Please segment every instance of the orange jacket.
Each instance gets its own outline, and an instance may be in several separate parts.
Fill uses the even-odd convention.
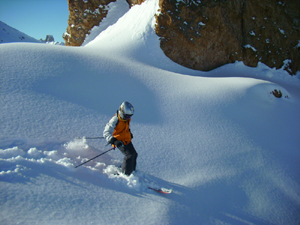
[[[115,138],[118,140],[122,141],[124,144],[124,145],[128,145],[131,141],[132,135],[131,137],[130,127],[130,123],[131,119],[127,120],[124,120],[116,113],[106,125],[104,130],[103,135],[108,142],[110,142],[111,138]]]
[[[126,145],[128,145],[131,141],[131,136],[130,127],[129,129],[131,119],[127,120],[124,120],[119,117],[121,116],[118,116],[119,121],[116,126],[113,133],[113,137],[121,141]]]

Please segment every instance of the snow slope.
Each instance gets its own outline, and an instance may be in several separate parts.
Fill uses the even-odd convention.
[[[0,224],[249,224],[300,224],[299,146],[300,106],[299,76],[290,77],[285,71],[271,69],[262,64],[255,68],[246,67],[240,62],[224,66],[210,72],[202,72],[186,69],[170,61],[159,48],[159,41],[153,30],[154,16],[158,9],[157,0],[149,0],[141,5],[134,6],[114,24],[115,20],[92,41],[80,48],[28,43],[0,44],[1,101],[0,158]],[[112,167],[121,165],[123,157],[119,150],[112,151],[74,170],[74,166],[109,149],[104,140],[74,139],[79,136],[101,136],[106,123],[124,100],[131,102],[135,108],[131,129],[134,135],[133,143],[138,153],[138,171],[128,178],[114,176],[111,171]],[[144,177],[174,190],[171,195],[162,195],[147,189],[143,182]],[[283,98],[278,99],[269,93],[275,89],[282,90]],[[119,7],[126,0],[118,0],[111,8]]]
[[[31,37],[21,32],[16,29],[9,26],[1,21],[0,22],[0,43],[17,42],[32,42],[36,43],[41,42]]]

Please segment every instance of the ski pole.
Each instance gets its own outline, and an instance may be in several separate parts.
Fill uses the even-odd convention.
[[[80,164],[74,167],[77,168],[82,165],[88,162],[89,162],[94,159],[110,151],[115,149],[115,147],[114,147],[110,149],[92,158],[88,160],[87,161]]]
[[[102,139],[105,137],[76,137],[76,139]]]

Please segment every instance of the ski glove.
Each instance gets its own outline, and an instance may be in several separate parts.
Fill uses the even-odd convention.
[[[116,142],[114,143],[117,147],[119,149],[124,147],[124,145],[122,141],[116,140],[118,141],[114,141]]]
[[[118,140],[117,139],[113,137],[113,139],[112,137],[109,143],[114,145],[117,146],[118,149],[122,148],[124,145],[122,141]]]

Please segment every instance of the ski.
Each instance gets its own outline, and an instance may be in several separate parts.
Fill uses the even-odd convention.
[[[148,187],[148,189],[154,190],[154,191],[165,194],[169,194],[172,193],[172,189],[162,188],[158,188]]]

